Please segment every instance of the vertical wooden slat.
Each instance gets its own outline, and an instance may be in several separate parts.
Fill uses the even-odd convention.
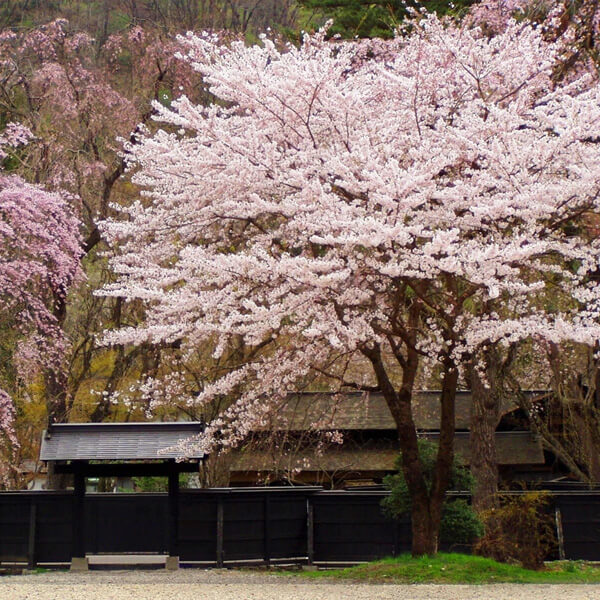
[[[169,543],[168,554],[171,556],[179,556],[178,544],[179,498],[179,475],[174,462],[170,462],[170,469],[168,477],[168,494],[169,516]]]
[[[307,551],[308,563],[312,564],[314,560],[314,508],[312,498],[308,497],[307,500]]]
[[[218,497],[217,510],[217,524],[216,532],[217,536],[216,551],[217,567],[222,569],[224,562],[224,504],[222,496]]]
[[[270,518],[271,514],[270,507],[270,495],[267,491],[264,494],[264,560],[266,564],[270,564],[270,555],[271,551],[270,544]]]
[[[35,501],[32,497],[30,507],[29,525],[28,546],[28,568],[32,570],[36,567],[36,538],[37,516],[37,506]]]
[[[72,556],[76,558],[85,558],[85,484],[84,465],[78,465],[74,474],[73,515],[73,547]]]

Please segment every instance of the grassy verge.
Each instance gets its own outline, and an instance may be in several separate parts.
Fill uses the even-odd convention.
[[[566,561],[551,563],[543,570],[535,571],[524,569],[518,566],[505,564],[481,557],[458,554],[440,554],[433,558],[425,557],[414,559],[409,554],[339,570],[313,571],[303,572],[301,576],[309,578],[360,581],[372,583],[438,583],[461,584],[523,583],[600,583],[600,566],[578,561]]]

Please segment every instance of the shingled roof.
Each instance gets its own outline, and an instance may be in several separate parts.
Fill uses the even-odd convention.
[[[259,451],[240,452],[236,455],[231,467],[232,472],[264,472],[294,470],[307,472],[316,471],[334,472],[347,471],[373,471],[384,472],[395,471],[395,462],[400,451],[397,444],[389,443],[361,447],[333,446],[326,449],[321,455],[312,450],[300,451],[291,455],[284,455]],[[498,465],[532,465],[544,463],[544,455],[540,441],[531,432],[499,432],[495,433],[498,461]],[[468,432],[457,432],[455,439],[455,451],[468,465],[470,460],[469,437]],[[434,441],[437,437],[437,433],[425,436]]]
[[[271,421],[262,429],[267,430],[279,430],[300,431],[312,429],[327,430],[395,430],[396,426],[382,393],[366,393],[358,392],[335,395],[330,393],[304,393],[291,396],[271,416]],[[416,393],[413,399],[413,417],[418,429],[434,431],[439,429],[439,406],[440,391],[424,391]],[[463,391],[457,393],[456,402],[456,430],[468,430],[470,426],[470,412],[472,401],[471,392]],[[516,408],[515,404],[507,400],[501,407],[502,415]]]
[[[44,431],[40,452],[40,461],[98,460],[165,460],[179,457],[180,453],[175,450],[164,452],[167,448],[175,446],[178,442],[200,434],[203,430],[203,424],[198,422],[154,422],[150,423],[93,423],[59,424],[53,425],[50,431]],[[199,459],[203,457],[202,452],[186,458]]]

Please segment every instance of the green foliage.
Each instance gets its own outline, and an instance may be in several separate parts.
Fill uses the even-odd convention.
[[[440,542],[468,544],[483,534],[483,527],[474,510],[464,499],[452,499],[446,501],[443,508],[440,532]],[[395,463],[399,473],[384,478],[384,484],[390,491],[390,495],[381,502],[384,512],[390,517],[396,519],[410,513],[411,507],[410,494],[402,470],[402,454]],[[431,489],[437,454],[437,445],[427,440],[419,440],[419,453],[423,467],[427,489]],[[452,465],[449,489],[453,490],[470,492],[474,484],[473,477],[469,471],[456,456]]]
[[[131,25],[131,20],[130,16],[120,10],[116,10],[112,9],[109,14],[109,25],[108,27],[109,31],[120,31],[125,29]]]
[[[311,9],[321,14],[324,19],[331,18],[334,22],[330,31],[331,35],[338,34],[345,38],[372,38],[377,37],[388,38],[393,37],[394,29],[407,17],[407,8],[418,8],[424,5],[415,0],[299,0],[299,4],[307,9]],[[424,4],[429,11],[434,11],[441,15],[462,13],[467,7],[474,3],[474,0],[456,0],[453,4],[448,0],[430,0]]]
[[[484,531],[483,525],[476,513],[469,503],[464,499],[454,499],[445,503],[443,510],[440,531],[440,538],[442,542],[462,544],[469,544],[483,535]]]
[[[168,492],[168,480],[166,477],[146,476],[141,477],[133,477],[134,487],[136,492]],[[179,482],[180,488],[188,488],[190,482],[191,474],[187,473],[179,473]]]
[[[158,92],[158,101],[163,105],[169,107],[173,99],[172,91],[166,86],[162,86]]]
[[[548,492],[531,492],[522,495],[501,497],[501,506],[481,514],[485,529],[485,533],[475,546],[475,553],[503,562],[519,563],[526,569],[539,569],[543,567],[545,558],[556,543],[552,516],[549,510],[550,497]]]
[[[439,553],[434,557],[427,556],[414,558],[408,554],[344,569],[332,569],[320,571],[311,571],[302,573],[303,577],[314,579],[358,580],[373,583],[411,583],[485,584],[504,583],[535,583],[539,584],[562,583],[600,583],[600,568],[596,565],[589,564],[579,561],[564,561],[553,564],[541,571],[530,570],[514,565],[506,564],[478,556]]]

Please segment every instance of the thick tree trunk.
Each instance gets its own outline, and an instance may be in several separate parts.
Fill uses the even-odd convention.
[[[411,513],[412,523],[412,556],[431,555],[436,554],[438,550],[442,513],[446,494],[450,481],[451,471],[454,457],[455,411],[456,388],[458,381],[458,371],[449,366],[445,373],[440,401],[441,416],[440,423],[440,433],[436,463],[431,489],[429,493],[422,494],[420,487],[411,494],[412,509]],[[405,468],[404,473],[407,480],[407,473]]]
[[[413,500],[412,504],[411,517],[412,540],[411,551],[413,556],[434,555],[438,552],[439,538],[439,524],[436,528],[432,520],[429,502],[417,503]]]
[[[472,498],[472,504],[477,511],[486,510],[497,506],[497,498],[499,478],[495,437],[496,429],[500,419],[501,401],[501,390],[497,389],[500,384],[492,364],[488,369],[489,387],[485,385],[476,369],[471,366],[469,375],[471,386],[472,398],[470,432],[470,467],[475,483]]]
[[[67,391],[67,383],[65,374],[58,371],[45,373],[45,385],[46,401],[48,420],[48,427],[55,423],[64,423],[68,421]],[[46,484],[46,489],[53,490],[65,490],[71,481],[71,477],[67,475],[54,473],[54,463],[48,463],[48,470]]]
[[[60,369],[45,371],[44,376],[48,427],[55,423],[63,423],[68,422],[68,411],[69,413],[67,387],[68,383],[66,373]],[[53,490],[62,490],[66,489],[71,480],[70,476],[54,473],[54,463],[49,463],[46,485],[46,489]],[[66,318],[66,297],[55,298],[56,303],[53,313],[61,327],[64,323]]]
[[[449,484],[453,457],[453,447],[455,423],[455,398],[459,372],[451,365],[445,364],[441,398],[441,415],[439,444],[435,470],[430,492],[426,483],[418,449],[417,429],[413,419],[411,403],[418,364],[418,356],[415,350],[408,349],[407,359],[403,369],[403,380],[400,389],[396,390],[389,379],[381,355],[380,348],[362,350],[372,363],[377,380],[397,427],[400,448],[402,453],[403,474],[411,497],[412,539],[412,556],[431,555],[437,553],[442,511],[446,491]]]
[[[572,402],[574,406],[564,413],[568,415],[564,427],[568,430],[571,444],[574,449],[573,454],[588,473],[590,485],[600,483],[600,443],[598,425],[598,413],[591,399],[585,397],[585,393],[574,389]]]
[[[431,547],[434,553],[437,552],[443,507],[447,490],[449,486],[454,455],[455,417],[455,401],[458,382],[458,370],[449,362],[444,365],[444,373],[440,403],[440,433],[436,463],[430,494],[429,507],[430,522],[429,526]]]

